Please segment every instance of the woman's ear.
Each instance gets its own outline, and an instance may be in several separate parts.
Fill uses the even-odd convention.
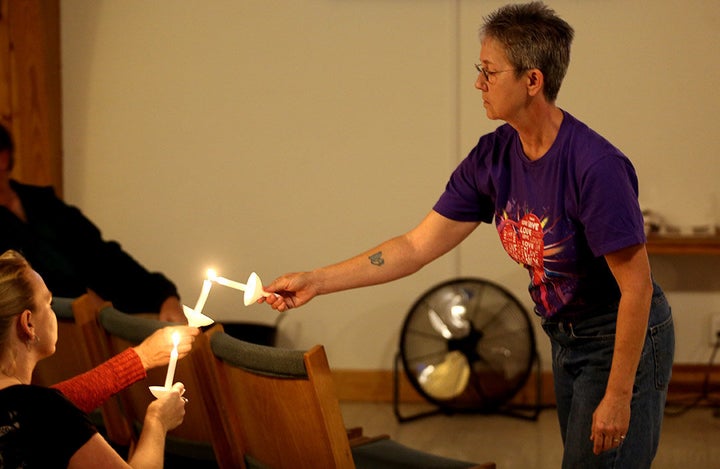
[[[541,94],[544,84],[544,77],[542,73],[539,69],[530,69],[528,72],[528,91],[531,96],[536,96]]]
[[[18,317],[17,324],[18,331],[18,335],[22,340],[27,341],[32,339],[35,337],[35,333],[32,315],[32,313],[29,309],[25,309]]]

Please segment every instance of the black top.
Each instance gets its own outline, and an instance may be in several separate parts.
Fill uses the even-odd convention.
[[[72,455],[90,439],[97,431],[86,415],[62,395],[59,391],[34,385],[14,385],[0,391],[0,468],[6,469],[25,468],[39,468],[43,469],[66,468]]]
[[[104,299],[112,302],[114,307],[126,313],[147,312],[158,312],[163,302],[170,296],[179,296],[175,285],[161,273],[151,273],[125,252],[117,242],[103,240],[100,230],[76,208],[66,204],[56,196],[52,187],[41,187],[23,184],[10,180],[11,187],[18,195],[25,211],[27,222],[21,220],[5,207],[0,207],[0,253],[13,249],[23,254],[33,268],[39,273],[54,296],[73,298],[84,294],[89,287]]]

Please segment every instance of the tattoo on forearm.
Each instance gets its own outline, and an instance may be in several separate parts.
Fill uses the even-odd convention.
[[[372,265],[381,266],[383,265],[385,261],[382,257],[382,251],[378,251],[378,252],[369,256],[369,259]]]

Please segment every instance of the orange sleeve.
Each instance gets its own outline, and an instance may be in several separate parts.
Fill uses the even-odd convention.
[[[146,372],[138,355],[132,348],[129,348],[89,371],[51,386],[61,392],[74,404],[84,412],[88,413],[100,406],[113,395],[134,383],[146,377]]]

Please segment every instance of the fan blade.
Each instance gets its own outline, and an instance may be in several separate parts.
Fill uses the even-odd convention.
[[[454,336],[447,326],[435,311],[431,309],[428,313],[429,320],[433,328],[441,334],[444,339],[450,339]]]
[[[470,368],[464,355],[456,350],[447,354],[442,362],[437,365],[429,365],[419,374],[418,379],[419,383],[428,394],[438,399],[451,399],[462,394],[467,387],[470,376]]]
[[[470,330],[470,322],[464,316],[466,312],[466,308],[459,304],[452,306],[448,309],[449,313],[442,316],[433,309],[429,308],[428,313],[428,317],[433,328],[438,332],[446,339],[457,339],[467,336]]]

